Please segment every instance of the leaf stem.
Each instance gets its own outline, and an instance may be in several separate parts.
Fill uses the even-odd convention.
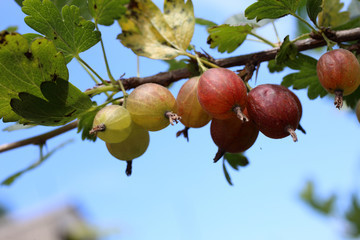
[[[184,51],[185,52],[181,52],[181,55],[187,56],[197,61],[198,61],[198,58],[201,62],[202,63],[210,67],[215,68],[219,68],[219,66],[204,59],[200,58],[197,56]]]
[[[276,27],[274,21],[272,21],[272,26],[273,26],[276,37],[279,44],[281,44],[281,41]]]
[[[310,24],[304,19],[300,16],[295,13],[292,13],[290,14],[299,20],[304,23],[315,33],[319,32]]]
[[[78,56],[77,55],[77,60],[80,62],[95,75],[104,85],[108,85],[108,84],[96,71],[81,58]]]
[[[114,78],[111,73],[107,58],[105,49],[103,41],[101,36],[100,41],[100,42],[102,50],[105,63],[107,71],[108,76],[113,86],[117,86],[118,85],[123,93],[124,97],[124,107],[126,107],[126,99],[128,94],[127,93],[121,81],[122,80],[116,81]],[[95,23],[96,30],[99,31],[98,25],[99,24]]]
[[[94,88],[86,90],[84,93],[88,95],[95,96],[93,95],[97,95],[104,92],[111,91],[116,91],[120,90],[115,86],[111,85],[100,85],[102,86],[98,86]]]
[[[255,34],[257,33],[251,32],[249,34],[259,39],[263,42],[271,46],[271,47],[275,47],[273,48],[277,47],[275,44],[264,38],[259,35]]]

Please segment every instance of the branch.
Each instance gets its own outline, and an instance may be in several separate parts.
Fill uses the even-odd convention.
[[[142,78],[137,77],[133,77],[125,79],[121,79],[125,89],[128,90],[136,87],[142,84],[151,82],[160,84],[164,86],[167,86],[176,81],[193,76],[189,69],[184,68],[165,72],[161,72],[155,75]],[[276,55],[280,48],[276,47],[271,49],[250,54],[214,60],[214,63],[219,66],[227,68],[236,66],[240,66],[252,63],[256,66],[262,62],[268,61],[275,59]],[[77,127],[77,121],[76,121],[47,133],[13,143],[0,145],[0,153],[9,150],[31,144],[44,144],[47,140]],[[332,41],[339,42],[355,41],[360,39],[360,28],[354,28],[354,29],[332,32],[331,38],[328,36]],[[324,39],[310,38],[309,39],[301,40],[294,42],[299,52],[327,45]],[[90,91],[96,88],[105,87],[100,84],[93,88],[86,91]]]
[[[179,80],[191,77],[192,75],[189,69],[185,68],[174,70],[167,72],[161,72],[155,75],[150,76],[141,78],[137,77],[133,77],[125,79],[121,79],[126,90],[134,88],[142,84],[151,82],[161,84],[159,85],[167,86],[172,83]],[[215,60],[214,63],[220,67],[226,68],[245,65],[249,63],[254,63],[254,65],[270,60],[275,59],[276,55],[280,48],[276,47],[268,50],[257,52],[250,54],[243,55]],[[355,28],[353,29],[333,32],[333,36],[329,37],[332,40],[336,42],[342,42],[360,40],[360,28]],[[296,41],[295,44],[299,52],[307,50],[312,49],[326,45],[326,41],[321,38],[321,39],[308,38],[308,39]]]
[[[39,145],[44,144],[49,139],[57,136],[68,131],[73,129],[77,127],[78,123],[78,121],[74,121],[74,122],[68,124],[49,132],[33,137],[22,140],[16,142],[0,145],[0,153],[13,149],[17,148],[31,144]]]

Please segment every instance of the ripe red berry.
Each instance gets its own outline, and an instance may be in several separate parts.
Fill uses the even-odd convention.
[[[357,89],[360,84],[360,65],[357,59],[354,54],[347,50],[343,49],[337,49],[328,52],[322,55],[319,60],[317,64],[317,74],[320,82],[323,87],[330,93],[335,94],[335,99],[334,103],[339,110],[343,106],[343,97],[352,93]]]
[[[237,115],[241,120],[245,121],[247,120],[246,116],[241,112],[246,106],[246,102],[247,90],[245,85],[241,78],[232,71],[228,69],[222,68],[213,68],[204,72],[201,76],[199,80],[198,87],[198,98],[200,103],[204,110],[210,114],[214,118],[221,119],[225,119],[229,118],[234,115]]]
[[[247,102],[247,109],[250,117],[256,124],[261,132],[268,137],[277,139],[287,137],[285,136],[291,135],[294,141],[297,141],[295,130],[298,126],[302,113],[300,101],[296,98],[294,98],[294,94],[287,88],[279,85],[269,84],[264,84],[256,87],[249,92]]]
[[[217,153],[214,159],[215,162],[221,158],[226,152],[234,153],[243,152],[251,147],[255,142],[257,138],[259,131],[257,126],[251,119],[246,122],[240,121],[237,117],[233,116],[225,120],[213,119],[210,127],[211,136],[214,142],[219,148]],[[247,115],[247,110],[245,109],[243,114]]]

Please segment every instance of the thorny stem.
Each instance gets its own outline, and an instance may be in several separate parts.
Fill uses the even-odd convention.
[[[178,123],[178,122],[181,118],[181,117],[177,115],[177,114],[170,111],[168,111],[165,113],[165,117],[168,118],[171,125],[174,125],[174,121],[176,123]]]
[[[336,107],[337,108],[340,110],[343,105],[343,91],[341,90],[336,90],[334,91],[335,97],[334,104]]]
[[[238,106],[235,106],[232,110],[241,121],[245,122],[249,121],[249,120],[245,114],[241,111],[241,107],[237,105]]]
[[[162,85],[167,85],[171,83],[191,76],[190,71],[186,68],[175,70],[167,72],[163,72],[155,75],[142,78],[129,78],[124,80],[126,83],[126,89],[130,89],[147,82],[155,82]],[[277,48],[267,50],[244,55],[220,59],[217,59],[213,67],[229,67],[245,65],[250,60],[255,58],[258,63],[274,59],[279,49]],[[56,129],[40,135],[13,142],[0,145],[0,153],[3,152],[20,147],[32,144],[39,145],[37,144],[43,143],[50,139],[77,127],[78,122],[76,121]],[[360,27],[352,29],[336,31],[335,36],[338,42],[342,42],[358,40],[360,36]],[[299,51],[303,51],[326,45],[325,40],[322,40],[309,38],[297,41],[295,43]],[[112,86],[98,86],[88,90],[85,93],[89,95],[95,95],[105,91],[116,91],[117,89]]]
[[[218,150],[213,160],[214,162],[215,163],[223,157],[226,152],[226,151],[220,148],[218,148]]]
[[[61,134],[73,129],[77,127],[79,121],[75,121],[73,122],[56,129],[49,132],[32,137],[11,143],[0,145],[0,153],[3,152],[31,144],[40,145],[45,144],[46,141]]]
[[[297,142],[298,138],[297,140],[297,136],[294,129],[290,126],[288,126],[286,130],[291,136],[294,142]]]
[[[127,165],[125,172],[127,176],[131,176],[132,172],[132,160],[128,160],[130,161],[126,161]]]
[[[190,128],[185,126],[185,127],[184,129],[179,131],[176,133],[176,137],[180,137],[178,136],[183,135],[187,140],[187,142],[189,142],[189,138],[188,131]]]

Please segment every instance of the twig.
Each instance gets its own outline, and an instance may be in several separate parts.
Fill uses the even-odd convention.
[[[73,129],[77,127],[79,121],[75,121],[73,122],[56,129],[46,133],[33,137],[21,140],[16,142],[0,145],[0,153],[3,152],[13,149],[32,144],[38,145],[43,144],[49,139],[59,135]]]
[[[128,90],[136,87],[142,84],[151,82],[160,84],[164,86],[168,86],[172,83],[192,76],[190,70],[186,68],[174,70],[167,72],[161,72],[155,75],[141,78],[139,77],[133,77],[125,79],[121,79],[125,89]],[[229,68],[230,67],[245,65],[250,62],[257,64],[274,59],[280,47],[276,47],[271,49],[250,54],[216,60],[215,64],[221,67]],[[47,140],[77,127],[77,122],[74,122],[57,129],[41,135],[12,143],[0,145],[0,153],[9,150],[31,144],[42,144]],[[360,28],[356,28],[352,29],[334,32],[334,35],[329,38],[333,41],[338,42],[355,41],[360,39]],[[300,51],[304,51],[326,45],[326,41],[322,39],[307,38],[309,39],[296,41],[295,44],[299,52]],[[101,86],[97,86],[92,89],[88,89],[87,91],[92,91]]]

